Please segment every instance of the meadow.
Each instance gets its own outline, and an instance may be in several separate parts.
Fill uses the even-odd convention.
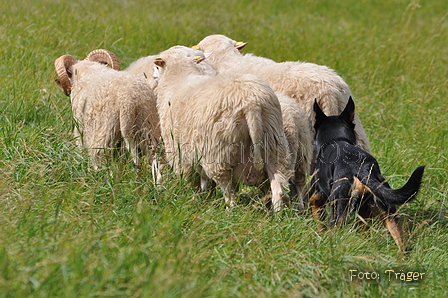
[[[107,1],[1,0],[0,33],[0,297],[447,297],[448,271],[448,8],[445,0],[426,0],[266,1],[111,0]],[[208,35],[218,33],[250,43],[244,50],[279,61],[298,60],[326,65],[336,70],[350,86],[359,114],[383,173],[393,187],[400,188],[417,166],[427,164],[421,191],[416,199],[399,209],[410,251],[404,255],[400,254],[393,240],[379,221],[368,230],[360,229],[357,222],[320,233],[310,214],[298,214],[290,209],[275,215],[266,211],[255,189],[242,195],[240,204],[231,210],[225,210],[221,193],[199,193],[184,179],[179,179],[166,170],[163,188],[154,188],[149,167],[145,166],[137,173],[129,162],[124,168],[115,160],[99,171],[90,171],[85,152],[76,148],[72,133],[74,125],[69,100],[55,84],[54,59],[68,53],[82,60],[92,49],[105,48],[117,54],[123,68],[140,57],[154,54],[178,44],[192,46]],[[408,272],[418,273],[418,280],[409,277]]]

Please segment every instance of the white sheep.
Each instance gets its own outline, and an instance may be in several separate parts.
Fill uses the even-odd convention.
[[[350,89],[343,79],[333,70],[325,66],[297,61],[295,62],[286,62],[278,63],[270,59],[249,54],[243,55],[239,52],[248,43],[237,42],[223,35],[211,35],[204,38],[195,48],[207,53],[213,53],[207,61],[220,73],[247,73],[254,74],[260,77],[270,85],[274,91],[284,94],[296,100],[303,108],[310,122],[314,123],[313,103],[316,98],[325,114],[330,115],[339,115],[345,107],[350,96],[352,96]],[[355,117],[355,131],[359,146],[370,153],[370,147],[368,139],[357,114]]]
[[[152,89],[154,90],[156,86],[156,83],[153,77],[154,61],[158,56],[159,55],[151,55],[144,57],[140,58],[129,65],[124,71],[134,74],[141,77],[145,79]]]
[[[281,107],[285,134],[287,139],[291,156],[290,158],[291,162],[294,166],[294,171],[292,176],[290,179],[290,194],[291,198],[295,198],[297,202],[297,208],[301,211],[304,207],[302,196],[302,191],[306,184],[306,176],[310,173],[313,156],[313,144],[312,129],[306,115],[300,105],[293,99],[280,93],[276,93]]]
[[[155,94],[156,94],[157,81],[153,75],[155,65],[154,63],[158,55],[152,55],[148,56],[142,57],[135,61],[130,64],[124,71],[131,73],[138,76],[146,81],[149,85]],[[160,184],[163,182],[163,177],[160,175],[165,165],[165,156],[162,150],[156,164],[157,168],[157,183]],[[216,72],[209,64],[199,64],[203,67],[205,72],[212,75],[216,74]],[[204,189],[208,182],[202,178],[201,181],[201,189]]]
[[[132,73],[141,77],[145,79],[152,89],[155,90],[157,86],[157,81],[154,79],[153,74],[155,63],[154,65],[155,59],[160,55],[149,55],[151,56],[142,57],[135,61],[130,64],[124,71]],[[199,63],[198,67],[200,66],[205,74],[214,75],[216,74],[216,70],[208,63]],[[189,49],[192,54],[195,50],[185,47],[184,50],[188,51]],[[204,56],[208,58],[208,55]]]
[[[298,206],[299,210],[303,208],[303,204],[301,200],[301,193],[306,183],[306,176],[309,172],[312,158],[312,137],[311,126],[307,119],[305,114],[299,104],[289,97],[280,93],[276,93],[280,104],[282,113],[284,128],[290,151],[290,159],[292,164],[295,165],[294,172],[290,181],[290,196],[299,198]],[[148,82],[152,88],[156,90],[157,83],[154,78],[150,73],[154,67],[154,62],[158,55],[150,55],[152,56],[143,57],[130,64],[125,70],[144,77]],[[204,73],[211,75],[217,75],[216,71],[206,60],[197,65],[202,67]],[[206,190],[209,181],[202,176],[201,187],[202,191]],[[194,56],[197,52],[189,48],[183,48],[183,50],[188,51]]]
[[[198,64],[205,58],[202,52],[196,51],[196,57],[189,48],[177,46],[164,51],[155,60],[160,75],[157,87],[158,107],[165,152],[168,160],[177,174],[194,171],[198,172],[205,182],[209,178],[215,181],[224,193],[226,204],[231,206],[235,205],[234,193],[239,181],[249,185],[260,185],[267,177],[270,181],[273,209],[278,211],[282,206],[283,199],[288,197],[285,191],[292,171],[287,142],[284,133],[280,104],[272,89],[262,80],[253,75],[225,74],[212,75],[207,68]]]
[[[82,148],[86,148],[90,156],[92,166],[97,169],[106,150],[116,148],[124,142],[125,147],[130,151],[135,166],[139,165],[139,151],[150,159],[154,171],[155,163],[155,151],[160,141],[160,129],[155,97],[151,89],[145,81],[128,72],[119,71],[119,62],[114,54],[106,50],[95,50],[90,53],[85,60],[78,60],[70,55],[64,55],[55,60],[56,71],[59,77],[56,81],[65,94],[70,96],[73,114],[76,123],[74,132],[78,145]]]

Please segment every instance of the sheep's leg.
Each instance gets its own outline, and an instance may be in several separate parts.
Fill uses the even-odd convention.
[[[273,163],[269,162],[266,164],[266,168],[270,180],[270,184],[272,193],[272,206],[274,211],[281,211],[284,197],[287,200],[288,196],[284,190],[286,187],[288,182],[286,180],[285,176],[278,171],[278,167]]]
[[[127,149],[131,154],[134,165],[137,170],[139,166],[139,164],[138,148],[137,146],[134,139],[133,138],[125,137],[124,136],[124,141]]]
[[[82,134],[83,133],[79,131],[78,127],[74,127],[74,137],[76,138],[76,142],[77,146],[81,149],[86,149],[89,156],[90,164],[93,168],[95,171],[99,169],[100,159],[99,155],[102,151],[89,143],[92,141],[88,138],[84,139]]]
[[[83,143],[82,136],[78,128],[78,127],[75,126],[73,133],[74,134],[75,142],[78,147],[78,148],[83,148]],[[75,125],[77,125],[76,123]]]
[[[209,184],[210,180],[202,166],[198,164],[195,168],[195,170],[199,175],[199,181],[196,180],[195,186],[196,184],[199,188],[199,191],[202,192],[206,192]],[[199,182],[199,186],[198,184]]]
[[[163,178],[161,172],[162,172],[162,168],[159,164],[156,158],[154,157],[152,157],[151,164],[151,170],[153,179],[153,183],[156,185],[161,185],[163,182]]]
[[[94,170],[98,170],[101,162],[100,153],[101,155],[101,149],[95,148],[89,148],[88,151],[88,153],[90,157],[90,162]]]
[[[203,175],[201,175],[200,179],[200,183],[201,191],[204,192],[207,190],[210,180],[207,176]]]
[[[306,182],[305,174],[298,173],[296,168],[296,172],[292,178],[290,182],[290,196],[295,198],[295,200],[294,200],[298,210],[304,210],[304,202],[302,196],[302,190],[304,189]]]
[[[85,148],[89,156],[90,161],[90,165],[92,166],[94,170],[98,170],[101,163],[104,159],[105,147],[103,144],[105,143],[103,135],[89,129],[83,130],[79,130],[78,127],[75,127],[75,135],[80,134],[81,138],[77,138],[81,145],[82,143],[81,148]],[[87,127],[90,128],[90,126]]]
[[[224,193],[225,202],[228,207],[232,207],[236,206],[236,202],[235,189],[236,188],[235,184],[232,180],[231,178],[226,178],[222,176],[221,176],[219,180],[216,181],[216,182],[222,190]],[[230,173],[228,176],[230,177]]]

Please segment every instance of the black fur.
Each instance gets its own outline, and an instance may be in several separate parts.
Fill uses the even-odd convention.
[[[388,214],[396,214],[396,207],[414,198],[419,190],[425,166],[420,166],[415,170],[407,183],[401,189],[391,189],[385,178],[381,175],[379,166],[375,158],[367,152],[357,147],[353,121],[355,106],[351,96],[344,110],[339,116],[326,116],[315,100],[314,109],[316,116],[316,121],[314,127],[316,131],[315,142],[317,154],[314,175],[311,182],[310,195],[316,195],[323,204],[328,203],[333,207],[330,219],[331,224],[342,222],[346,215],[350,215],[356,210],[364,214],[371,213],[369,209],[376,208]],[[361,194],[353,191],[354,180],[357,179],[371,191]]]

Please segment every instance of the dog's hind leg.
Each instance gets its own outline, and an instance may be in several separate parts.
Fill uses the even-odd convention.
[[[385,217],[385,224],[390,233],[395,241],[396,244],[401,252],[404,252],[406,248],[405,247],[403,240],[403,233],[401,225],[398,218],[394,215],[389,215]]]
[[[371,207],[370,210],[373,216],[378,216],[383,222],[386,227],[389,231],[396,244],[397,245],[400,252],[405,252],[406,248],[403,239],[403,232],[401,224],[397,215],[395,214],[388,214],[383,210],[377,206],[373,207]]]

